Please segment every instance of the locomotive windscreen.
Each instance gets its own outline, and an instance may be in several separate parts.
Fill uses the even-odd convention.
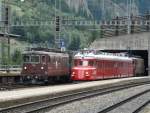
[[[34,63],[39,63],[40,62],[40,58],[39,55],[31,55],[31,62]]]
[[[23,61],[26,63],[30,62],[30,56],[28,55],[24,55],[23,57]]]
[[[28,62],[33,63],[39,63],[40,61],[40,56],[38,55],[24,55],[23,58],[24,63],[30,63]]]

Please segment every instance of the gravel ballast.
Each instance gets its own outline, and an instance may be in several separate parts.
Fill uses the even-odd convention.
[[[82,101],[77,101],[61,106],[52,109],[48,111],[49,110],[43,112],[50,113],[97,113],[103,109],[114,104],[126,99],[136,94],[146,90],[149,89],[150,89],[150,84],[145,84],[147,85],[143,85],[127,89],[103,95],[87,99],[81,100]],[[145,96],[141,96],[137,99],[132,101],[135,101],[131,104],[124,107],[123,108],[116,111],[110,112],[108,113],[132,113],[128,111],[132,109],[133,108],[137,109],[135,108],[137,107],[141,104],[146,100],[150,99],[150,93],[147,93],[143,95]]]

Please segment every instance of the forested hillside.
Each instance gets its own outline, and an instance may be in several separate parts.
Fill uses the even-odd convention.
[[[56,0],[56,8],[55,5],[55,0],[24,0],[24,2],[20,2],[20,0],[11,0],[11,2],[16,5],[12,5],[12,21],[16,21],[20,19],[24,21],[29,21],[34,20],[45,21],[49,20],[53,18],[55,14],[55,11],[57,11],[57,14],[63,16],[74,16],[80,18],[95,20],[106,19],[110,19],[116,16],[126,16],[127,14],[127,0],[103,0],[105,1],[103,4],[102,0]],[[96,38],[100,38],[100,31],[89,31],[89,28],[80,27],[63,27],[63,30],[61,35],[65,42],[66,47],[70,49],[77,49],[86,47]],[[52,47],[54,46],[54,26],[38,26],[40,27],[34,26],[36,27],[13,27],[11,30],[12,33],[21,35],[23,40],[27,41],[31,43],[46,43],[47,46]],[[131,0],[133,1],[132,6],[132,13],[136,15],[145,12],[150,9],[149,4],[150,6],[150,0]],[[74,43],[79,46],[74,47]],[[60,2],[61,6],[58,6]]]
[[[117,16],[126,16],[127,14],[127,1],[130,1],[128,0],[5,0],[6,3],[10,5],[11,7],[11,14],[10,18],[11,22],[16,22],[20,20],[26,23],[27,22],[42,21],[48,21],[52,19],[55,19],[55,12],[62,17],[75,17],[79,19],[98,20],[109,20]],[[18,37],[17,41],[15,40],[11,41],[10,49],[11,53],[11,63],[9,62],[11,64],[21,64],[21,53],[25,47],[31,46],[32,45],[46,47],[55,47],[54,45],[55,27],[51,25],[47,26],[34,26],[10,27],[10,33],[14,34],[21,35],[21,37]],[[92,30],[90,29],[95,29],[98,27],[96,26],[89,27],[69,26],[62,26],[61,38],[64,40],[66,48],[72,50],[76,50],[81,49],[87,47],[97,38],[101,38],[101,34],[100,30]],[[146,12],[146,11],[150,11],[150,0],[132,0],[132,8],[131,13],[135,15],[142,14]],[[9,60],[7,53],[7,51],[3,53],[3,51],[1,51],[3,64],[7,64]],[[8,46],[7,42],[2,42],[1,40],[1,48],[5,48],[6,51]],[[5,1],[4,0],[0,0],[0,2]],[[20,41],[23,40],[23,42]],[[1,30],[3,29],[2,27]]]

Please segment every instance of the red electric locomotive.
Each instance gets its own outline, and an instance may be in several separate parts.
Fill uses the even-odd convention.
[[[29,51],[25,51],[23,54],[23,59],[24,61],[22,71],[21,73],[23,81],[26,82],[30,82],[34,83],[39,81],[43,82],[58,81],[58,80],[65,81],[70,79],[70,71],[69,58],[69,54],[67,53],[52,49],[37,48],[33,48]]]
[[[74,65],[72,68],[72,72],[71,76],[72,80],[93,80],[102,79],[113,78],[130,77],[135,75],[135,70],[136,65],[135,64],[135,60],[132,59],[134,58],[128,57],[122,53],[115,54],[115,55],[111,53],[98,52],[94,51],[82,51],[78,53],[74,56]],[[136,59],[138,59],[137,57]]]

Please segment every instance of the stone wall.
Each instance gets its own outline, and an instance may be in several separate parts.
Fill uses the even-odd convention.
[[[148,33],[144,33],[129,35],[127,35],[115,37],[104,38],[95,40],[91,45],[90,47],[91,49],[106,50],[147,50],[148,52],[148,73],[150,76],[150,32]]]
[[[91,44],[90,48],[95,49],[105,49],[110,50],[108,49],[115,50],[125,50],[129,49],[134,50],[148,50],[148,45],[150,44],[148,44],[150,37],[150,33],[140,33],[142,34],[127,35],[115,37],[111,37],[107,38],[98,39]]]

